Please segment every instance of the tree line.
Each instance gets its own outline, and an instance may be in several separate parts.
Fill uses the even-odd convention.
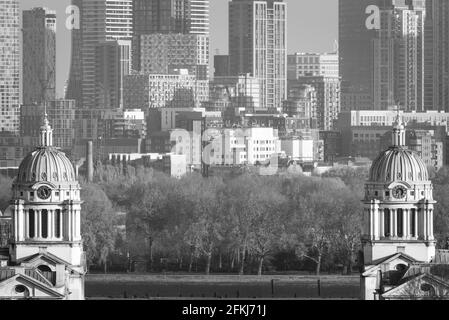
[[[360,264],[359,254],[361,249],[360,236],[362,220],[364,188],[369,169],[336,168],[319,177],[309,177],[299,174],[283,174],[275,176],[261,176],[250,172],[242,175],[204,178],[198,174],[189,174],[179,180],[148,168],[125,166],[100,165],[96,168],[93,184],[82,181],[82,230],[88,265],[94,270],[113,271],[137,270],[134,262],[144,268],[139,271],[159,272],[163,271],[184,272],[220,272],[244,274],[261,274],[268,271],[307,271],[319,274],[323,271],[349,273]],[[437,172],[430,170],[434,188],[434,196],[438,203],[435,208],[435,232],[440,248],[448,248],[449,220],[447,213],[449,209],[449,168],[444,168]],[[0,208],[5,208],[9,202],[12,179],[0,177]]]

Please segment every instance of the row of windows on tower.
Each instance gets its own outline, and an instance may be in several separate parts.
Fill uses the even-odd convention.
[[[41,225],[41,235],[36,234],[36,223],[38,223],[35,218],[35,210],[30,209],[28,213],[29,217],[29,221],[28,226],[29,233],[28,235],[30,239],[42,237],[44,239],[49,238],[49,226],[48,222],[50,217],[47,209],[41,210],[40,227]],[[61,220],[62,218],[60,209],[55,210],[54,224],[53,229],[54,227],[54,235],[57,239],[61,237]]]
[[[391,222],[393,213],[388,209],[384,209],[384,236],[389,237],[393,236],[394,227]],[[403,209],[396,209],[396,235],[400,238],[406,236],[404,233],[404,213]],[[416,222],[416,209],[411,209],[410,220],[409,218],[410,236],[413,237],[417,237]]]

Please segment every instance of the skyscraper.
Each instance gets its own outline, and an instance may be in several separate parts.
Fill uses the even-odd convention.
[[[202,55],[207,56],[207,66],[209,62],[209,0],[134,0],[133,5],[133,69],[137,71],[141,71],[141,40],[143,35],[156,34],[194,34],[202,36],[197,39],[205,39]]]
[[[190,29],[190,33],[195,34],[209,35],[209,0],[189,0],[189,13]]]
[[[377,5],[380,0],[339,0],[339,57],[340,61],[339,66],[342,79],[342,100],[347,101],[358,101],[352,106],[341,106],[346,109],[356,106],[361,109],[373,109],[373,99],[372,95],[373,87],[373,42],[376,35],[376,30],[367,28],[366,21],[369,16],[366,12],[369,5]]]
[[[426,109],[430,109],[444,111],[449,111],[449,2],[444,0],[426,0],[425,51],[425,96],[424,101]]]
[[[31,10],[23,11],[23,103],[26,105],[34,104],[41,105],[46,101],[55,100],[56,74],[56,12],[43,8],[35,8]]]
[[[141,35],[140,40],[141,43],[140,48],[140,63],[139,71],[145,74],[152,74],[156,73],[163,74],[167,74],[174,69],[188,69],[190,74],[196,76],[197,80],[208,80],[209,58],[208,51],[204,49],[207,48],[209,43],[209,38],[207,35],[193,34],[182,34],[177,33],[173,34],[155,34]]]
[[[20,122],[19,124],[20,114],[19,106],[20,98],[20,77],[19,73],[20,55],[20,43],[19,4],[17,0],[5,0],[0,3],[0,21],[1,25],[0,32],[0,46],[2,49],[0,53],[0,110],[1,114],[0,121],[0,132],[6,131],[18,134],[20,130]]]
[[[122,70],[129,71],[132,31],[132,0],[72,0],[72,3],[80,9],[81,14],[80,29],[76,29],[72,30],[72,62],[67,93],[67,98],[77,100],[78,106],[89,109],[96,108],[96,87],[95,83],[98,78],[95,72],[98,47],[103,45],[105,41],[116,41],[121,48],[121,56],[120,58]]]
[[[384,110],[396,105],[410,111],[424,111],[424,27],[426,12],[423,0],[389,0],[380,8],[380,28],[374,43],[374,84],[373,91],[375,108]]]
[[[261,91],[261,104],[263,108],[282,110],[282,101],[286,99],[287,85],[287,36],[286,32],[287,22],[287,5],[281,1],[232,0],[229,4],[229,50],[231,75],[236,75],[248,73],[259,79]]]

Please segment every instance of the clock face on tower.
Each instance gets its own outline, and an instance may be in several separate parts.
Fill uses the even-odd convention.
[[[48,199],[51,195],[51,190],[50,188],[46,186],[42,186],[37,190],[37,194],[39,198],[44,200]]]
[[[392,195],[397,199],[403,199],[406,195],[406,189],[402,186],[396,186],[393,190]]]

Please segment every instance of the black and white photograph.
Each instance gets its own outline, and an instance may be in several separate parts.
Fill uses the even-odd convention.
[[[0,305],[19,300],[84,300],[86,305],[95,302],[139,302],[144,309],[161,311],[160,319],[290,319],[281,313],[313,304],[316,312],[326,302],[342,307],[348,302],[399,300],[449,300],[449,0],[0,0]]]

